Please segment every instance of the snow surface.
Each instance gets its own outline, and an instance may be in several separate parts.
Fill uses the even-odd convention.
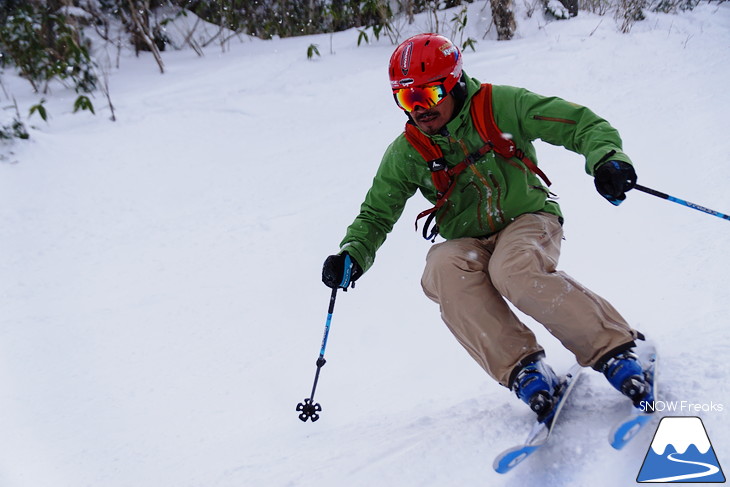
[[[318,423],[301,423],[294,406],[310,394],[330,291],[320,283],[321,261],[333,252],[354,217],[386,146],[402,129],[404,117],[391,101],[386,68],[393,46],[386,40],[358,47],[356,29],[338,34],[266,41],[244,38],[225,51],[211,46],[201,59],[190,50],[163,53],[167,72],[161,76],[151,56],[122,53],[120,69],[111,72],[110,86],[118,120],[112,123],[102,95],[93,99],[98,115],[70,113],[75,93],[56,86],[46,104],[50,122],[31,117],[31,140],[2,146],[0,181],[0,484],[4,487],[458,486],[567,485],[632,485],[650,444],[655,422],[621,453],[609,448],[606,432],[627,405],[597,372],[585,373],[550,447],[507,476],[492,472],[492,457],[524,437],[531,413],[508,391],[487,378],[442,325],[436,306],[421,294],[419,280],[428,243],[413,231],[413,218],[428,205],[416,196],[357,289],[338,295],[324,367],[315,399],[324,407]],[[516,85],[590,106],[619,128],[642,184],[723,212],[729,212],[727,115],[730,108],[730,3],[704,5],[680,15],[650,15],[627,35],[618,34],[614,19],[582,13],[572,20],[551,22],[521,13],[517,39],[507,42],[482,37],[490,15],[482,2],[471,5],[466,35],[478,40],[477,51],[464,53],[466,71],[484,81]],[[540,162],[553,181],[567,219],[561,268],[609,299],[638,328],[657,341],[661,354],[659,385],[665,400],[724,405],[722,411],[683,412],[702,417],[721,465],[730,465],[729,379],[730,229],[726,221],[636,191],[617,209],[597,195],[578,155],[539,143]],[[23,115],[39,99],[24,81],[4,72],[2,103],[14,96]],[[538,334],[555,368],[568,368],[572,357],[538,325],[525,318]],[[429,29],[432,20],[422,17],[403,34]],[[317,43],[322,57],[307,61],[306,49]]]

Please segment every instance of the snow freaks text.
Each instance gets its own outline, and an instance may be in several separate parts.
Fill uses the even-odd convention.
[[[685,400],[680,401],[640,401],[639,408],[643,411],[648,413],[659,412],[666,412],[686,414],[694,414],[702,412],[723,412],[725,409],[723,404],[711,402],[709,403],[697,403]]]

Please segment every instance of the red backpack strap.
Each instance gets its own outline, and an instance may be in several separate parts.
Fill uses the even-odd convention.
[[[405,136],[409,143],[420,153],[424,160],[428,161],[443,157],[442,149],[428,137],[419,130],[414,124],[409,122],[405,127]]]
[[[447,191],[451,182],[451,178],[447,172],[447,168],[441,148],[427,136],[411,123],[407,123],[405,129],[405,136],[408,142],[416,149],[426,162],[431,172],[432,180],[437,191],[441,193]]]
[[[425,239],[433,241],[438,233],[438,226],[433,227],[429,235],[429,229],[435,217],[436,212],[447,200],[453,190],[452,179],[452,175],[449,170],[440,147],[421,131],[413,123],[407,123],[404,134],[408,142],[416,149],[426,162],[431,174],[432,180],[437,192],[437,200],[435,206],[422,212],[417,216],[415,224],[418,229],[418,222],[421,218],[428,217],[423,229],[423,235]]]
[[[476,129],[482,138],[486,143],[491,145],[495,152],[505,159],[516,157],[522,161],[528,169],[537,175],[550,187],[551,182],[542,170],[524,154],[524,152],[517,148],[513,140],[506,138],[497,125],[494,117],[492,99],[492,84],[483,84],[476,94],[473,96],[471,106],[471,117]]]

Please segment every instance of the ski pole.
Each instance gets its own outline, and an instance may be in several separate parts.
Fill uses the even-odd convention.
[[[708,208],[687,201],[655,190],[647,187],[636,184],[634,188],[638,190],[666,200],[671,201],[702,212],[727,220],[730,220],[730,215],[724,214]]]
[[[299,419],[305,423],[309,418],[313,423],[319,419],[319,413],[322,409],[320,404],[313,402],[316,389],[321,369],[326,363],[324,356],[328,338],[338,288],[333,288],[331,293],[327,317],[319,356],[316,363],[317,366],[312,391],[310,397],[305,399],[303,403],[297,403],[296,411],[300,412]]]

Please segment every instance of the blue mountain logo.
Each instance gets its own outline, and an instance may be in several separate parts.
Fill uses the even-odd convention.
[[[640,483],[676,482],[689,483],[722,483],[726,480],[702,421],[699,417],[664,417],[660,422],[636,480]]]

